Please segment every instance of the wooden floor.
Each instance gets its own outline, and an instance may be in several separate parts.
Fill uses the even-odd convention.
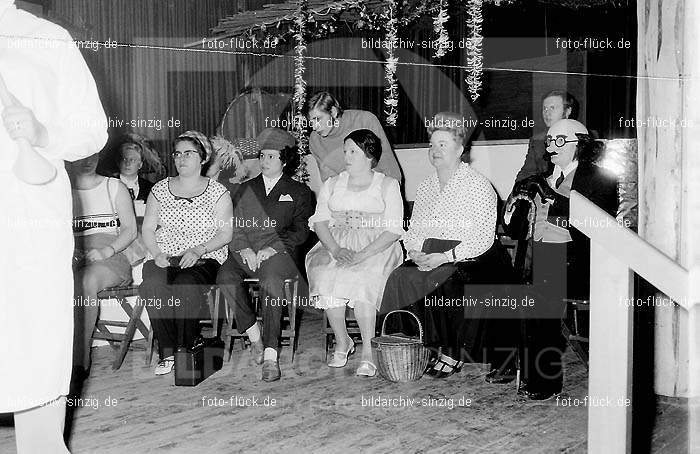
[[[586,452],[586,406],[562,406],[563,399],[582,399],[586,393],[587,370],[569,351],[565,358],[565,392],[559,400],[536,403],[516,397],[514,385],[490,385],[483,382],[484,368],[480,365],[468,365],[461,373],[440,381],[427,377],[411,384],[394,384],[379,378],[367,379],[353,376],[360,359],[353,357],[345,369],[329,369],[323,361],[320,315],[308,311],[303,317],[299,347],[294,365],[282,361],[282,380],[274,383],[260,382],[260,368],[252,363],[249,352],[236,347],[232,361],[224,364],[224,368],[195,388],[174,387],[172,375],[158,377],[143,363],[143,351],[130,351],[121,369],[115,372],[110,369],[112,354],[110,347],[93,348],[93,372],[85,386],[81,403],[76,401],[70,447],[73,453],[136,453],[154,452],[195,453],[274,452],[460,452],[479,453]],[[684,452],[682,430],[661,430],[653,440],[654,452]],[[15,453],[13,428],[7,417],[0,424],[0,453]],[[670,405],[656,417],[678,422],[678,412]],[[393,406],[379,407],[368,404],[379,399],[394,399]]]

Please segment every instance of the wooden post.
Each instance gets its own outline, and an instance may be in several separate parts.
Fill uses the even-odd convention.
[[[627,265],[619,260],[603,246],[592,242],[591,251],[591,278],[592,286],[590,296],[590,348],[588,432],[588,451],[592,453],[612,453],[631,452],[631,401],[632,379],[632,303],[633,299],[632,274]]]
[[[696,79],[700,74],[698,20],[698,7],[695,0],[662,0],[641,0],[637,3],[638,29],[638,65],[637,108],[638,131],[639,195],[639,235],[685,268],[690,269],[700,262],[700,244],[695,238],[700,227],[700,159],[697,151],[700,146],[700,98]],[[655,340],[654,389],[657,394],[673,397],[698,397],[690,389],[692,352],[688,343],[693,336],[692,330],[698,330],[698,321],[689,319],[688,311],[678,306],[660,305],[655,308]]]
[[[700,147],[700,82],[698,78],[700,74],[700,32],[697,27],[700,20],[700,6],[697,1],[686,1],[682,19],[685,25],[683,33],[684,74],[687,78],[683,95],[685,116],[693,124],[682,131],[685,149],[685,167],[688,173],[687,184],[686,220],[687,244],[688,268],[690,272],[689,285],[689,302],[694,305],[689,311],[688,329],[689,375],[689,387],[688,392],[690,399],[688,432],[689,436],[688,444],[690,453],[700,453],[700,304],[700,239],[697,234],[700,230],[700,155],[698,151]]]

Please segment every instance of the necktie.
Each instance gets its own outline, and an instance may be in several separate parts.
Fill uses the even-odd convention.
[[[563,182],[565,178],[565,177],[562,171],[560,175],[557,179],[555,183],[555,188],[559,188],[559,187]]]

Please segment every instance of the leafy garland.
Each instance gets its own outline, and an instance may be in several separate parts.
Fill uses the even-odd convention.
[[[398,86],[396,74],[398,59],[395,55],[395,50],[397,42],[397,28],[398,24],[397,17],[397,0],[388,0],[384,14],[386,21],[386,29],[387,55],[385,69],[386,86],[384,103],[385,107],[384,112],[386,116],[386,124],[389,126],[396,126],[398,105]]]
[[[308,182],[309,176],[304,155],[308,154],[308,138],[305,132],[306,128],[306,119],[303,114],[303,108],[306,101],[306,82],[304,78],[305,68],[305,63],[304,56],[307,48],[304,33],[307,27],[308,13],[308,0],[298,0],[297,13],[295,17],[295,26],[294,39],[295,43],[294,74],[295,85],[293,99],[295,109],[293,133],[298,141],[299,153],[302,158],[298,169],[294,178],[301,182]]]
[[[438,13],[434,18],[433,22],[435,34],[437,36],[434,42],[435,44],[435,50],[434,57],[439,58],[443,57],[449,49],[449,37],[445,25],[449,18],[447,11],[447,4],[446,0],[440,0],[440,8]]]
[[[466,24],[470,32],[470,36],[467,40],[466,45],[467,62],[468,74],[466,80],[472,101],[475,101],[479,96],[479,90],[482,84],[481,79],[483,67],[482,48],[482,34],[481,36],[483,18],[482,15],[482,0],[468,0]]]

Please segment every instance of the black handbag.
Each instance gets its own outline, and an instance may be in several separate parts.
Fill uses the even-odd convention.
[[[426,238],[423,243],[421,250],[421,252],[428,254],[433,253],[443,253],[451,250],[458,246],[462,242],[459,240],[455,240],[432,238]]]
[[[175,386],[195,386],[223,367],[224,342],[220,337],[209,338],[205,338],[199,335],[191,348],[179,347],[175,353]]]

